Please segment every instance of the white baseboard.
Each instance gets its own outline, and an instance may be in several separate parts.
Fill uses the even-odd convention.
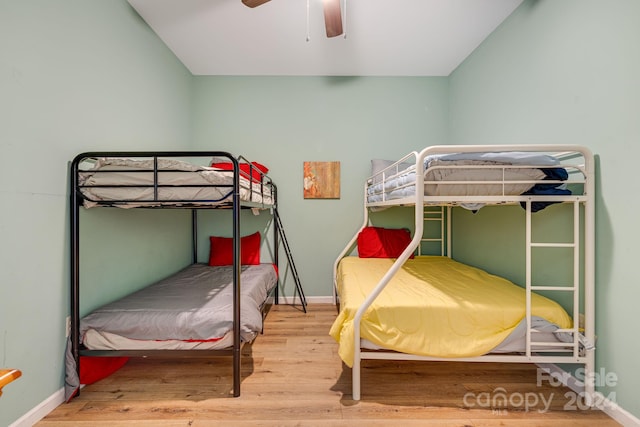
[[[596,402],[595,406],[616,421],[626,427],[640,427],[640,419],[635,416],[624,409],[615,402],[606,397],[601,392],[596,392],[595,398]],[[555,377],[572,390],[577,393],[583,392],[584,388],[580,381],[573,376],[569,375],[566,371],[554,364],[538,364],[539,367],[550,374],[556,374]]]
[[[31,427],[47,415],[64,402],[64,388],[62,388],[56,392],[28,412],[10,425],[9,427]]]

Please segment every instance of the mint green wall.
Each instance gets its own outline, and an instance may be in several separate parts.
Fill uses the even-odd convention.
[[[589,146],[597,156],[597,236],[596,271],[597,301],[596,332],[598,336],[597,367],[618,375],[617,386],[598,388],[608,397],[612,392],[618,404],[640,418],[640,402],[637,398],[640,379],[637,363],[640,345],[633,332],[640,290],[637,285],[636,252],[640,233],[636,220],[640,202],[635,196],[636,184],[630,180],[636,172],[635,164],[640,152],[640,52],[637,45],[640,40],[640,3],[636,0],[526,0],[450,77],[450,143],[574,143]],[[491,260],[472,242],[468,242],[462,254],[468,261],[480,263],[495,271],[514,269],[502,259]]]
[[[7,426],[62,388],[65,320],[69,310],[69,272],[67,164],[78,152],[92,150],[187,148],[190,132],[190,75],[169,50],[123,0],[0,0],[0,194],[2,198],[0,213],[0,367],[16,367],[23,371],[23,377],[6,387],[0,401],[0,425]],[[182,239],[175,213],[163,213],[142,218],[143,213],[105,210],[83,214],[83,271],[95,279],[84,283],[89,306],[100,303],[96,295],[106,298],[123,290],[110,287],[121,278],[135,284],[162,273],[156,268],[173,269],[185,263]],[[123,261],[124,265],[117,271],[109,267]],[[175,247],[175,253],[159,250]]]
[[[332,269],[335,258],[363,221],[362,195],[364,179],[370,174],[370,159],[375,158],[396,158],[429,144],[444,143],[446,139],[448,83],[446,78],[300,77],[225,77],[204,76],[195,78],[193,140],[195,149],[217,148],[243,154],[266,165],[279,188],[279,210],[306,296],[329,296],[332,291]],[[303,199],[302,180],[304,161],[341,161],[341,198],[336,200]],[[285,280],[284,290],[287,295],[293,294],[294,284]]]
[[[639,344],[621,332],[633,324],[633,301],[639,296],[631,266],[637,231],[632,220],[638,207],[628,184],[620,183],[638,150],[640,87],[640,51],[633,48],[640,36],[636,23],[640,6],[636,0],[528,0],[448,78],[296,77],[192,77],[124,0],[0,0],[0,142],[2,149],[0,184],[3,202],[0,214],[2,274],[0,289],[0,366],[19,367],[25,376],[6,388],[0,402],[0,425],[9,424],[62,387],[64,323],[68,310],[68,250],[67,163],[78,151],[129,149],[222,149],[246,155],[269,166],[279,186],[281,213],[307,296],[325,296],[331,293],[331,269],[335,256],[361,222],[361,186],[372,158],[393,158],[431,143],[544,143],[571,142],[589,145],[598,155],[598,365],[620,376],[614,391],[624,408],[640,416],[634,389],[640,386],[633,359]],[[82,274],[93,278],[83,286],[83,312],[183,265],[189,259],[185,213],[96,210],[82,213]],[[303,200],[302,195],[302,161],[341,161],[341,198],[337,200]],[[517,278],[520,268],[478,256],[471,243],[460,255]],[[226,218],[215,212],[205,214],[204,234],[224,234]],[[244,231],[269,230],[268,217],[250,218]],[[517,214],[499,213],[501,226],[517,227]],[[397,223],[399,218],[382,213],[385,223]],[[32,173],[21,180],[23,166],[29,166]],[[284,291],[291,296],[294,286],[287,280]],[[458,212],[455,219],[465,221],[466,212]],[[206,240],[200,241],[201,252],[206,253]],[[493,212],[483,210],[477,220]]]

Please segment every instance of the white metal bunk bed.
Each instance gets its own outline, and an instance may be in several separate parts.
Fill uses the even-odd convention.
[[[491,145],[463,146],[430,146],[419,152],[413,152],[379,172],[374,172],[364,186],[364,222],[337,258],[334,265],[334,296],[340,304],[340,313],[330,332],[345,350],[341,358],[352,367],[352,396],[355,401],[361,398],[361,361],[367,359],[529,363],[570,363],[584,366],[586,379],[594,373],[594,166],[592,153],[586,147],[571,145]],[[379,330],[385,326],[376,323],[375,316],[382,316],[378,302],[386,299],[393,300],[397,294],[387,298],[385,292],[392,292],[395,278],[407,273],[402,267],[413,262],[410,258],[421,255],[422,244],[429,241],[439,241],[441,254],[451,258],[452,207],[461,206],[474,211],[486,205],[520,204],[526,211],[525,230],[526,282],[524,288],[524,319],[518,324],[524,332],[523,347],[503,353],[491,351],[471,357],[453,357],[431,356],[420,351],[403,352],[384,342],[371,343],[363,331],[372,325]],[[346,308],[342,299],[348,283],[340,272],[347,260],[357,262],[358,256],[352,256],[361,231],[371,225],[369,212],[394,206],[412,206],[415,212],[414,234],[408,245],[395,259],[387,260],[386,271],[364,287],[354,291],[356,303]],[[538,300],[537,291],[567,293],[573,296],[569,326],[555,330],[569,342],[535,338],[543,332],[537,329],[539,319],[532,314],[532,300]],[[534,241],[532,234],[532,216],[536,210],[545,208],[550,203],[572,204],[573,226],[571,241],[556,243]],[[573,264],[568,267],[572,272],[572,283],[534,284],[531,276],[534,270],[532,255],[533,249],[566,248],[572,252]],[[425,222],[439,221],[441,230],[440,238],[424,237]],[[593,381],[585,381],[585,401],[593,403],[594,387]],[[567,176],[546,173],[547,169],[567,172]],[[385,336],[396,334],[403,326],[393,325],[395,329]],[[506,161],[503,156],[517,157]],[[533,187],[543,189],[535,192]]]
[[[276,186],[259,164],[221,151],[166,151],[162,152],[90,152],[79,154],[71,164],[70,194],[71,272],[71,335],[67,357],[67,401],[79,392],[80,356],[139,356],[198,357],[232,355],[233,375],[233,396],[240,396],[241,340],[260,331],[268,295],[273,292],[277,303],[277,276],[274,268],[266,264],[243,266],[240,231],[240,213],[243,208],[276,210]],[[119,306],[97,311],[80,319],[80,207],[84,208],[103,207],[134,208],[179,208],[191,210],[193,263],[179,273],[142,290],[144,297],[135,299],[137,293],[127,297],[126,303],[115,301]],[[156,336],[145,340],[143,332],[131,338],[106,333],[112,342],[91,347],[80,340],[88,326],[96,327],[116,319],[120,327],[130,327],[141,321],[130,318],[148,306],[134,306],[141,301],[147,303],[153,299],[155,311],[146,330],[167,328],[175,320],[165,319],[162,325],[158,320],[160,316],[181,316],[176,324],[185,323],[187,316],[198,324],[184,333],[194,334],[196,330],[208,329],[213,319],[225,325],[216,327],[227,331],[221,341],[185,338],[160,342]],[[201,209],[228,209],[232,216],[231,266],[213,267],[198,263],[197,244],[197,212]],[[277,267],[278,224],[274,222],[273,262]],[[217,311],[215,303],[222,297],[227,298],[222,302],[233,308]],[[168,301],[173,301],[185,310],[169,312]],[[200,296],[182,295],[183,289],[198,289]],[[213,158],[220,164],[203,166],[190,162],[211,162]],[[220,274],[225,276],[214,286],[215,276]],[[172,292],[169,299],[163,292],[166,288]],[[257,279],[258,285],[250,284],[249,279]],[[105,321],[102,316],[117,313]],[[246,286],[240,287],[241,277]],[[125,312],[133,306],[133,313]]]

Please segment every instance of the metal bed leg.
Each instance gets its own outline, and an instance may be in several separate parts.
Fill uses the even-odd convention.
[[[361,397],[361,366],[360,351],[359,347],[356,347],[355,350],[352,371],[352,399],[355,401],[359,401]]]

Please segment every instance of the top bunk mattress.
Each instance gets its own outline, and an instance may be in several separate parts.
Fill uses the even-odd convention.
[[[88,208],[103,205],[110,205],[126,208],[162,206],[182,206],[199,205],[212,206],[228,204],[232,202],[234,175],[232,171],[196,165],[180,160],[159,157],[156,164],[153,159],[109,158],[99,158],[91,168],[78,170],[78,188],[82,196],[84,206]],[[239,193],[241,201],[264,205],[272,205],[274,201],[272,193],[272,187],[260,178],[245,176],[241,173],[239,179]]]
[[[475,196],[479,197],[494,196],[514,196],[526,194],[541,195],[568,195],[572,192],[566,188],[566,182],[569,177],[569,172],[559,158],[549,154],[534,152],[511,151],[513,152],[469,152],[425,155],[422,170],[424,183],[423,190],[425,196],[446,197],[450,198]],[[372,169],[372,175],[367,184],[367,203],[376,203],[415,197],[416,167],[414,162],[399,161],[381,171]],[[410,160],[418,158],[418,152],[414,157],[408,156]]]
[[[503,278],[441,256],[417,256],[406,262],[367,310],[361,321],[361,337],[378,346],[405,353],[437,357],[474,357],[489,353],[507,338],[525,318],[525,289]],[[350,256],[340,260],[337,275],[337,286],[340,299],[340,312],[331,329],[331,334],[339,343],[339,355],[348,365],[352,365],[354,348],[354,328],[353,321],[356,311],[390,268],[395,260],[387,258],[362,258]],[[558,303],[532,292],[532,315],[546,320],[562,329],[573,327],[571,318]]]

